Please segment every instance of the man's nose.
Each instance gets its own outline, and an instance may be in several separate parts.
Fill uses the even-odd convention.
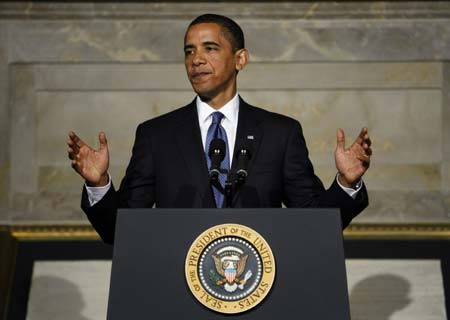
[[[193,60],[193,64],[196,65],[204,64],[205,62],[204,54],[200,51],[196,51],[194,54]]]

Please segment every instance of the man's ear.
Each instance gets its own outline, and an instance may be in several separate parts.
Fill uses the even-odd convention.
[[[235,55],[236,65],[236,70],[239,71],[243,69],[245,67],[249,60],[249,53],[247,49],[243,48],[236,51]]]

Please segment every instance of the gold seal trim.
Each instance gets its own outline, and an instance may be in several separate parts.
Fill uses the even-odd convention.
[[[265,239],[256,231],[248,227],[243,225],[228,223],[214,226],[206,230],[195,239],[187,253],[185,264],[185,274],[187,283],[190,290],[196,299],[206,307],[217,312],[227,314],[234,314],[244,312],[254,307],[263,301],[270,291],[274,283],[276,270],[275,267],[275,258],[269,245]],[[251,244],[259,256],[261,263],[261,273],[259,282],[253,291],[244,297],[230,301],[213,295],[206,289],[202,283],[199,268],[202,262],[200,259],[206,250],[220,241],[224,241],[228,239],[237,239],[241,239]]]

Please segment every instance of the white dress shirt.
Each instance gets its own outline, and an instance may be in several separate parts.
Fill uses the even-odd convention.
[[[217,111],[220,111],[224,116],[221,122],[222,127],[226,130],[229,149],[230,166],[232,165],[234,148],[236,138],[238,117],[239,109],[239,97],[237,93],[233,98],[221,108],[217,110],[213,108],[203,101],[197,96],[196,102],[197,106],[198,119],[200,127],[203,146],[205,151],[207,149],[206,142],[207,133],[212,121],[212,114]]]
[[[225,129],[228,141],[230,160],[230,168],[232,163],[237,130],[239,109],[239,97],[237,93],[234,97],[222,107],[218,111],[201,100],[197,95],[196,102],[198,117],[201,133],[202,143],[205,151],[206,149],[206,142],[207,132],[212,121],[212,112],[220,111],[224,116],[221,122],[222,127]],[[89,187],[85,184],[90,205],[92,206],[102,199],[105,194],[107,193],[111,186],[111,178],[109,175],[109,180],[107,185],[102,187]],[[356,189],[348,188],[342,186],[336,176],[337,183],[347,194],[353,198],[355,198],[357,194],[362,187],[362,181],[359,182]]]

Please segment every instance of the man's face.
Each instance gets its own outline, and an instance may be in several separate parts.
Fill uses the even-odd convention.
[[[224,37],[222,28],[218,25],[214,23],[201,23],[190,27],[185,36],[185,43],[184,47],[185,55],[185,65],[188,77],[195,92],[202,97],[212,99],[223,93],[231,93],[236,90],[236,79],[239,61],[238,53],[233,53],[231,43]]]

